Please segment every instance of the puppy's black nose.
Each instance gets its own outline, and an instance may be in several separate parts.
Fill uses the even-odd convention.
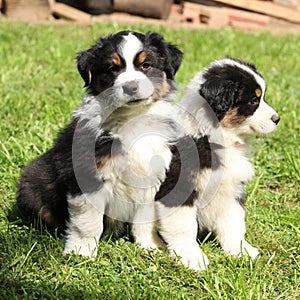
[[[138,82],[136,81],[131,81],[127,82],[122,86],[123,90],[124,93],[130,95],[128,96],[132,96],[136,94],[138,90]]]
[[[276,114],[274,114],[271,118],[272,121],[277,125],[280,120],[280,117]]]

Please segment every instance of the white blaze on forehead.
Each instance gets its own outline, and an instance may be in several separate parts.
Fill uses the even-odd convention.
[[[124,42],[122,43],[120,51],[121,51],[121,54],[124,59],[126,63],[126,70],[134,69],[134,67],[133,62],[136,55],[143,49],[143,45],[141,41],[134,35],[131,33],[127,34],[129,35],[123,36]]]
[[[130,33],[123,36],[123,41],[120,46],[119,50],[120,54],[125,61],[126,66],[125,71],[120,73],[116,79],[114,85],[118,90],[120,94],[119,96],[120,98],[129,97],[129,95],[125,95],[122,87],[128,82],[132,81],[136,81],[138,84],[138,89],[136,93],[135,92],[135,97],[141,99],[145,99],[150,98],[154,91],[154,87],[151,81],[144,73],[140,71],[135,69],[134,64],[134,60],[137,55],[143,50],[143,44],[134,34]]]

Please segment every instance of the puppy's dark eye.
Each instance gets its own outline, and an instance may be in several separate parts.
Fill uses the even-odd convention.
[[[257,105],[259,103],[260,99],[256,97],[254,97],[248,101],[248,104],[253,105]]]
[[[140,67],[142,71],[143,70],[148,70],[151,66],[149,63],[145,62],[143,63],[142,63]]]
[[[120,66],[116,65],[112,65],[108,67],[108,71],[113,72],[119,72],[120,70]]]

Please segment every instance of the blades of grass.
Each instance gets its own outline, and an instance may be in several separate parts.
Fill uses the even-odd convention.
[[[284,149],[284,153],[287,160],[288,165],[292,168],[291,176],[295,177],[296,180],[300,181],[300,171],[299,166],[296,160],[296,156],[295,154],[290,152],[286,149]]]
[[[266,263],[266,265],[270,265],[272,261],[275,257],[275,253],[274,251]]]
[[[263,171],[256,179],[253,187],[251,191],[248,196],[249,197],[247,198],[252,200],[254,195],[258,189],[260,184],[260,182],[264,175],[265,175]]]
[[[292,223],[289,223],[289,227],[290,225],[297,233],[298,234],[300,235],[300,228],[296,226]]]
[[[25,264],[30,255],[37,244],[37,242],[34,242],[34,243],[30,249],[25,256],[21,257],[20,262],[20,263],[17,267],[15,273],[15,278],[20,274],[21,270]]]
[[[13,164],[13,160],[8,150],[4,144],[4,143],[0,141],[0,145],[2,149],[1,151],[0,149],[0,151],[10,163],[11,164]]]
[[[200,245],[205,244],[208,240],[212,234],[210,231],[205,237],[201,243]],[[216,240],[216,239],[217,238],[213,239]]]
[[[214,287],[210,287],[208,284],[208,282],[201,282],[200,284],[209,294],[212,298],[213,299],[221,299],[222,297],[222,296],[219,291],[218,286],[218,282],[216,283]]]

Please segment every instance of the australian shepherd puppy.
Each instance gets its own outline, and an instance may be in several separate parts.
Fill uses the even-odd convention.
[[[86,91],[83,97],[83,104],[74,112],[72,121],[62,132],[51,149],[28,166],[21,177],[17,200],[17,206],[23,218],[32,220],[39,217],[51,228],[56,228],[65,234],[65,244],[64,253],[75,252],[86,256],[96,255],[97,243],[104,230],[104,216],[108,216],[112,228],[118,221],[133,223],[132,233],[136,241],[144,247],[157,247],[161,242],[154,227],[154,198],[171,160],[171,154],[168,142],[177,136],[176,124],[166,116],[171,116],[169,103],[174,92],[172,81],[181,63],[182,53],[177,47],[165,41],[159,33],[144,34],[128,31],[123,31],[100,39],[91,48],[78,54],[77,59],[78,69],[85,83]]]
[[[254,259],[258,254],[258,250],[249,244],[245,239],[245,194],[244,185],[254,176],[254,170],[250,160],[248,136],[254,133],[266,134],[274,130],[279,121],[279,117],[275,110],[265,101],[266,82],[255,66],[235,59],[226,58],[214,62],[198,74],[193,80],[181,102],[183,111],[182,118],[189,134],[181,138],[171,148],[173,155],[167,177],[156,196],[156,203],[159,220],[159,232],[170,252],[175,252],[186,266],[196,270],[202,270],[206,268],[208,260],[197,244],[197,235],[198,231],[208,230],[216,235],[224,251],[232,255],[247,254]],[[169,193],[177,189],[179,192]]]

